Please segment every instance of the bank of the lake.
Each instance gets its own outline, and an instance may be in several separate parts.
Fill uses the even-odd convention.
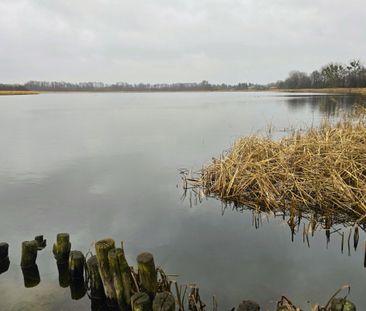
[[[271,89],[274,91],[284,92],[295,93],[329,93],[344,94],[365,95],[366,97],[366,88],[306,88],[302,89]]]
[[[0,90],[0,96],[11,95],[35,95],[39,94],[39,92],[33,91],[22,91],[24,90],[20,91],[16,91],[10,90],[8,91]]]

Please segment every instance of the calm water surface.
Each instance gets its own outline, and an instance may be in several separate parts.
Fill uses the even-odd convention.
[[[44,94],[36,96],[0,97],[0,240],[9,242],[11,266],[8,271],[0,275],[0,310],[90,310],[90,299],[71,300],[70,288],[59,288],[57,268],[51,250],[57,232],[71,232],[72,248],[87,252],[92,241],[106,237],[113,237],[117,241],[124,240],[128,260],[133,264],[138,253],[149,250],[167,273],[179,274],[180,283],[194,282],[199,285],[205,301],[210,305],[212,295],[216,296],[221,310],[228,310],[245,298],[256,300],[265,308],[272,308],[282,294],[305,309],[308,301],[323,303],[341,286],[348,283],[352,284],[351,299],[362,309],[366,304],[365,286],[366,272],[363,267],[363,247],[349,256],[340,253],[339,238],[333,238],[327,250],[324,232],[317,232],[311,242],[311,248],[303,245],[301,233],[291,242],[289,227],[281,219],[272,219],[258,230],[253,227],[251,214],[227,210],[223,215],[221,203],[212,199],[192,207],[187,200],[181,201],[181,191],[178,168],[199,168],[232,144],[238,136],[256,133],[270,123],[278,130],[292,126],[301,127],[318,122],[323,115],[336,116],[338,108],[348,109],[361,99],[333,95],[262,93],[181,93],[127,94],[121,93],[99,94]],[[22,241],[31,239],[42,233],[48,240],[48,247],[39,253],[37,259],[41,280],[39,286],[29,289],[24,288],[20,262],[20,246]]]

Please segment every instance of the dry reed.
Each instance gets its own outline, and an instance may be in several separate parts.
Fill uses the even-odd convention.
[[[187,180],[190,184],[200,188],[207,195],[218,197],[224,201],[246,206],[261,211],[288,211],[313,212],[333,218],[333,215],[345,215],[361,223],[366,217],[366,110],[358,107],[351,113],[343,114],[341,118],[332,122],[328,119],[324,119],[318,127],[312,127],[304,131],[295,131],[281,139],[275,140],[268,136],[254,136],[244,137],[235,142],[233,147],[200,171],[198,178]]]

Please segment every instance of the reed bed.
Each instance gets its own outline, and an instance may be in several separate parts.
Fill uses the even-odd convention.
[[[199,188],[207,195],[215,196],[226,202],[231,202],[261,211],[287,211],[291,213],[297,211],[313,212],[330,217],[341,215],[350,217],[360,224],[366,219],[366,109],[358,107],[350,113],[345,113],[335,122],[325,118],[318,127],[310,127],[304,131],[293,131],[281,139],[275,140],[268,135],[264,136],[253,135],[241,138],[234,143],[234,146],[201,170],[197,178],[190,178],[187,183]]]

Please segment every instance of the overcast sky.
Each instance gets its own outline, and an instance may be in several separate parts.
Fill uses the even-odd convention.
[[[249,81],[263,83],[285,78],[290,70],[297,69],[309,72],[331,61],[346,62],[357,57],[366,62],[366,17],[365,0],[146,0],[0,0],[0,82],[25,82],[29,80],[99,81],[110,82],[120,81],[133,82],[183,82],[207,80],[214,82],[232,83]]]

